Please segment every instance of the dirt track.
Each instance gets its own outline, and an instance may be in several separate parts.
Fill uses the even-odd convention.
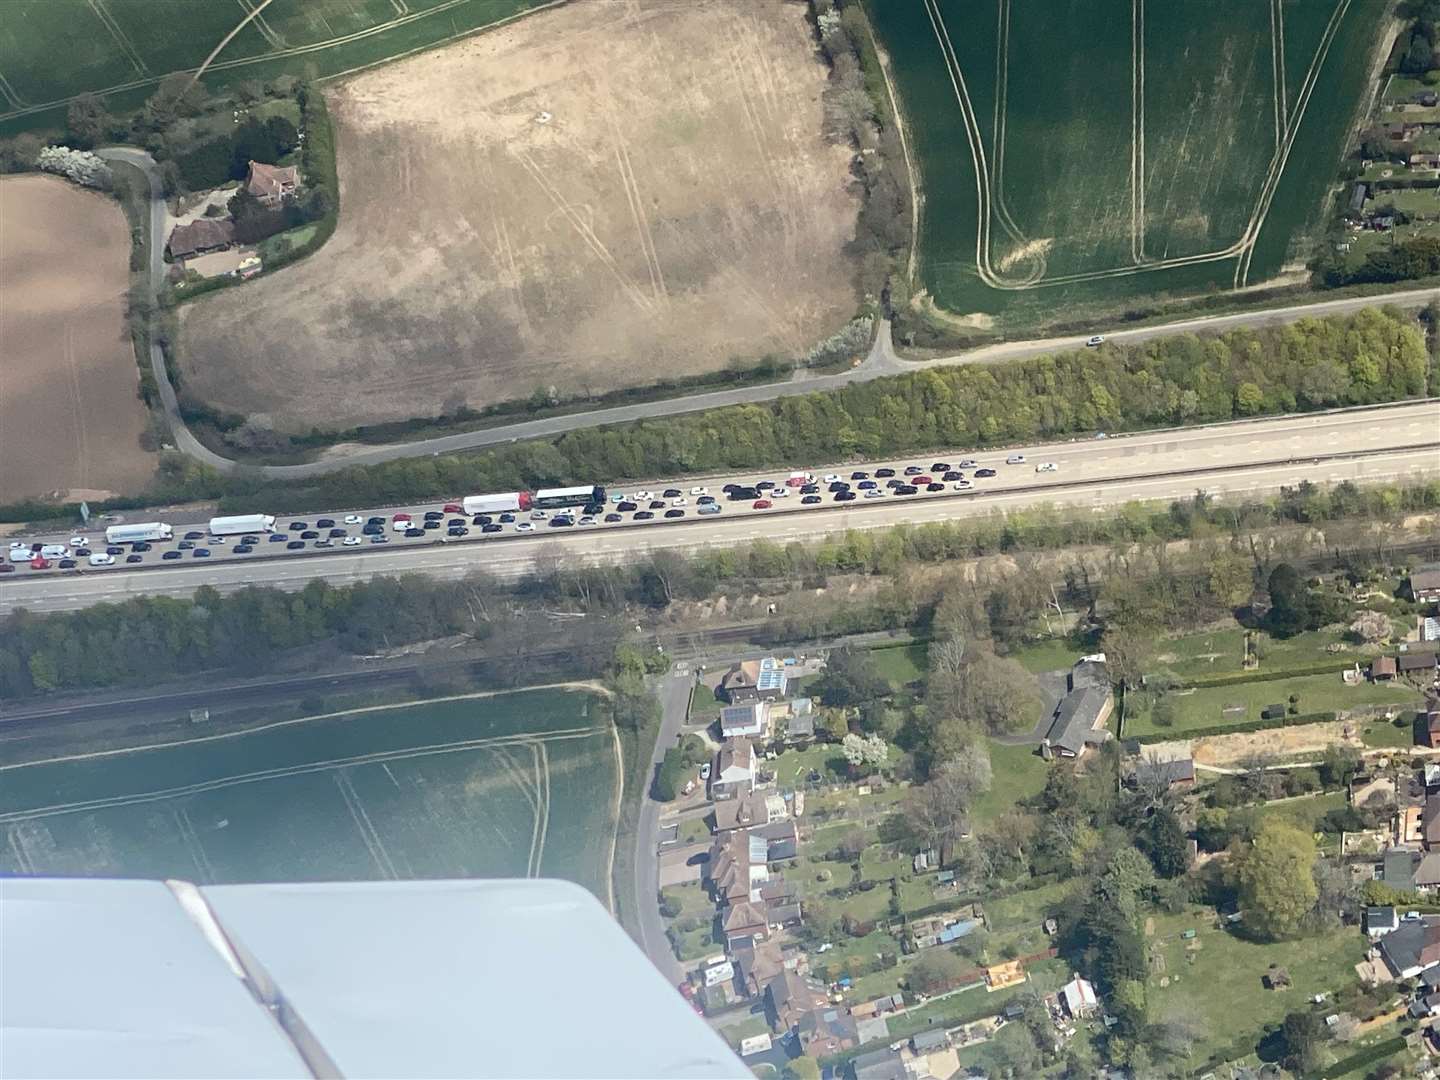
[[[26,175],[0,178],[0,286],[4,290],[0,313],[0,492],[6,500],[64,492],[73,498],[94,498],[109,492],[134,491],[151,478],[156,456],[141,450],[139,440],[147,422],[144,408],[137,396],[138,370],[123,322],[131,241],[122,210],[115,201],[52,176]]]
[[[577,3],[355,78],[330,92],[339,138],[342,224],[324,250],[293,268],[188,306],[183,360],[188,387],[223,410],[267,414],[280,429],[326,428],[437,413],[442,407],[527,397],[540,386],[571,396],[708,371],[773,352],[792,358],[837,329],[853,312],[852,269],[844,250],[859,206],[847,185],[850,151],[822,140],[820,96],[826,77],[798,3],[706,4],[683,0],[611,0]]]

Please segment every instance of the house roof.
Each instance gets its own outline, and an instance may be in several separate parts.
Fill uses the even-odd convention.
[[[782,902],[767,904],[767,919],[770,924],[777,925],[785,925],[799,920],[802,916],[801,904],[794,902]]]
[[[819,1005],[803,1014],[797,1022],[797,1028],[802,1035],[808,1034],[817,1039],[832,1039],[853,1044],[857,1037],[855,1021],[844,1008],[824,1004],[823,996]]]
[[[792,699],[790,712],[786,726],[786,735],[793,737],[812,736],[814,732],[814,713],[811,698]]]
[[[1421,816],[1421,825],[1423,838],[1427,845],[1440,843],[1440,793],[1435,793],[1427,796]]]
[[[765,992],[773,1008],[777,1010],[787,1007],[804,1010],[812,1009],[817,1003],[825,1000],[824,991],[801,976],[791,971],[783,971],[780,975],[770,980],[765,986]]]
[[[947,1047],[949,1043],[949,1034],[944,1028],[938,1028],[916,1033],[911,1040],[912,1048],[918,1053],[926,1053]]]
[[[772,657],[766,657],[760,661],[760,669],[756,684],[758,689],[762,691],[773,691],[777,690],[783,693],[787,682],[787,677],[783,664]]]
[[[762,986],[785,971],[780,942],[772,937],[756,943],[753,938],[747,938],[733,945],[730,950],[742,979],[756,988]]]
[[[766,913],[758,906],[746,900],[731,905],[724,916],[723,927],[727,933],[734,931],[767,926]]]
[[[779,874],[773,875],[760,886],[760,895],[763,900],[770,901],[790,901],[796,896],[796,888]]]
[[[739,769],[753,774],[754,766],[754,754],[753,745],[746,739],[740,738],[727,741],[718,752],[716,772],[722,776],[731,769]]]
[[[889,1036],[888,1020],[883,1016],[872,1015],[856,1021],[857,1041],[861,1044],[882,1040],[888,1040]]]
[[[749,827],[757,822],[764,824],[768,820],[764,797],[751,793],[742,798],[716,802],[715,807],[716,830],[722,832]]]
[[[246,186],[247,191],[259,198],[277,198],[295,187],[298,181],[297,170],[293,167],[279,167],[251,160],[249,164]]]
[[[1098,1001],[1092,984],[1086,980],[1077,977],[1063,987],[1061,992],[1064,998],[1067,1009],[1074,1015],[1086,1009],[1096,1007]]]
[[[1410,583],[1412,591],[1427,589],[1440,589],[1440,563],[1432,563],[1419,566],[1410,576]]]
[[[858,1055],[851,1062],[854,1077],[858,1080],[906,1080],[906,1074],[902,1057],[898,1051],[886,1047],[881,1049]]]
[[[1435,668],[1437,664],[1437,652],[1408,652],[1398,657],[1398,668],[1400,672],[1429,670]]]
[[[1393,925],[1396,920],[1396,908],[1386,906],[1374,906],[1366,909],[1365,916],[1367,925]]]
[[[1440,850],[1425,853],[1416,866],[1413,876],[1415,887],[1424,888],[1440,885]]]
[[[1147,756],[1136,765],[1136,776],[1139,781],[1163,780],[1170,785],[1177,783],[1195,781],[1194,760],[1188,757],[1163,760],[1156,760]]]
[[[1397,663],[1395,657],[1385,656],[1378,656],[1373,659],[1371,665],[1371,677],[1392,676],[1397,673]]]
[[[1428,917],[1421,920],[1407,921],[1403,920],[1397,929],[1381,938],[1379,944],[1382,955],[1395,973],[1399,974],[1417,968],[1427,968],[1440,962],[1440,923]]]
[[[1385,885],[1399,890],[1408,891],[1414,888],[1414,873],[1419,853],[1407,848],[1390,848],[1384,854],[1382,862],[1382,880]]]
[[[167,246],[173,258],[183,258],[189,255],[222,247],[234,242],[234,225],[229,219],[218,219],[200,218],[190,223],[178,226],[171,232]]]
[[[746,704],[725,706],[721,712],[721,735],[728,738],[739,735],[758,734],[765,724],[765,712],[767,705],[761,701]]]
[[[1077,754],[1083,749],[1090,734],[1111,699],[1112,692],[1109,686],[1086,685],[1070,691],[1061,701],[1047,736],[1051,745]]]

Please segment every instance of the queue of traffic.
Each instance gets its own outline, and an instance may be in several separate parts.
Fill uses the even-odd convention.
[[[78,534],[64,541],[38,542],[12,541],[0,574],[23,567],[31,571],[81,571],[210,558],[285,555],[402,543],[454,543],[506,533],[533,533],[538,529],[598,528],[719,515],[724,512],[760,513],[790,505],[800,507],[971,492],[977,483],[997,475],[997,470],[968,458],[961,461],[852,470],[847,476],[796,471],[781,479],[724,484],[713,493],[704,485],[623,491],[592,484],[561,488],[474,495],[433,508],[279,521],[271,514],[221,515],[189,530],[161,521],[112,524],[105,529],[103,542]],[[1043,462],[1035,468],[1040,473],[1057,471],[1055,463]],[[1025,464],[1024,454],[1009,454],[1008,465]]]

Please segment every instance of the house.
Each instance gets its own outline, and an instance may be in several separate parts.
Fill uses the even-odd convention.
[[[725,913],[721,923],[728,943],[745,938],[756,940],[763,940],[769,937],[769,924],[764,906],[755,904],[745,898],[730,905]]]
[[[1077,1020],[1091,1016],[1098,1007],[1098,1000],[1092,983],[1078,976],[1061,988],[1060,997],[1066,1012],[1070,1017]]]
[[[1428,563],[1417,567],[1409,577],[1408,588],[1412,601],[1423,603],[1440,603],[1440,563]]]
[[[1419,852],[1409,847],[1393,847],[1386,850],[1382,859],[1381,881],[1388,887],[1401,891],[1412,891],[1414,887],[1414,872],[1419,860]]]
[[[753,745],[746,739],[737,739],[725,743],[717,754],[710,778],[710,796],[715,801],[731,799],[750,794],[754,790],[756,763]]]
[[[1394,907],[1370,907],[1365,910],[1364,920],[1367,935],[1373,940],[1392,932],[1398,928],[1399,924],[1398,913]]]
[[[1347,207],[1347,217],[1356,218],[1362,216],[1367,193],[1366,184],[1357,182],[1353,185]]]
[[[759,701],[771,702],[784,698],[788,679],[783,663],[770,656],[759,660],[744,661],[736,665],[722,678],[719,688],[719,696],[733,706]]]
[[[1370,679],[1375,682],[1393,680],[1397,672],[1397,663],[1395,657],[1385,656],[1380,656],[1373,659],[1370,666]]]
[[[1396,978],[1411,978],[1440,963],[1440,916],[1427,916],[1418,920],[1403,920],[1396,930],[1383,936],[1379,942],[1379,951],[1388,968]]]
[[[791,971],[785,971],[765,985],[766,1008],[772,1027],[778,1032],[783,1033],[793,1029],[804,1015],[809,1015],[827,1003],[827,996],[822,986]]]
[[[1433,748],[1440,747],[1440,703],[1431,702],[1422,718],[1422,724],[1425,734],[1427,745]]]
[[[1397,668],[1400,675],[1406,675],[1424,678],[1432,676],[1437,669],[1437,653],[1426,651],[1404,652],[1396,660]]]
[[[769,904],[787,904],[797,902],[798,897],[794,886],[778,874],[770,877],[759,886],[759,899]]]
[[[773,822],[750,830],[750,836],[764,839],[765,845],[765,862],[774,863],[795,858],[798,854],[798,832],[794,822],[787,819]]]
[[[204,253],[228,248],[235,241],[234,224],[228,219],[199,218],[191,223],[177,226],[170,234],[167,248],[172,259],[178,260]]]
[[[783,798],[774,794],[768,795],[752,792],[742,797],[716,803],[714,812],[715,824],[714,830],[717,834],[758,825],[763,826],[789,816]]]
[[[294,195],[298,181],[297,170],[293,167],[279,167],[258,162],[251,160],[244,189],[265,207],[274,208],[281,206],[285,198]]]
[[[855,1019],[858,1045],[862,1045],[879,1041],[889,1041],[889,1028],[887,1019],[883,1016],[871,1015],[863,1018],[857,1017],[852,1008],[851,1016]]]
[[[1433,992],[1417,997],[1410,1005],[1408,1011],[1412,1018],[1420,1019],[1440,1015],[1440,992]]]
[[[1423,773],[1424,783],[1427,793],[1440,789],[1440,762],[1431,761],[1425,764]]]
[[[1426,848],[1430,849],[1440,845],[1440,792],[1427,795],[1421,815],[1421,840]]]
[[[910,1041],[912,1050],[918,1055],[945,1049],[950,1046],[950,1039],[948,1031],[943,1028],[936,1028],[920,1032],[913,1036]]]
[[[760,941],[749,939],[733,943],[729,950],[736,972],[736,982],[747,996],[759,996],[768,983],[782,974],[785,970],[781,944],[776,938],[768,938]]]
[[[1429,893],[1433,893],[1440,888],[1440,851],[1429,851],[1424,854],[1416,864],[1413,874],[1414,888],[1418,891]]]
[[[721,735],[723,739],[760,737],[768,733],[768,702],[755,701],[740,705],[731,705],[722,709],[720,721]]]
[[[902,1056],[898,1051],[887,1046],[881,1049],[858,1055],[850,1062],[854,1080],[908,1080]]]
[[[819,1059],[853,1048],[859,1043],[855,1022],[845,1009],[837,1006],[823,1005],[816,1009],[802,1014],[795,1025],[796,1035],[802,1050],[809,1057]]]
[[[813,738],[815,733],[813,700],[809,698],[798,698],[791,701],[784,734],[785,742],[796,744],[803,743]]]
[[[1417,152],[1409,155],[1408,162],[1409,167],[1413,169],[1418,168],[1431,170],[1440,168],[1440,153],[1426,152]]]
[[[705,865],[705,874],[716,897],[731,902],[751,899],[751,895],[768,877],[767,863],[768,843],[764,837],[752,836],[748,831],[738,830],[716,840],[712,845],[709,859]]]
[[[1440,642],[1440,618],[1425,616],[1417,618],[1417,634],[1421,642]]]
[[[1135,778],[1137,785],[1146,786],[1164,784],[1166,790],[1187,790],[1195,784],[1195,773],[1193,757],[1180,757],[1161,760],[1148,755],[1138,762],[1135,769]]]
[[[765,911],[769,925],[778,929],[789,929],[801,925],[803,921],[802,907],[800,903],[793,901],[766,904]]]
[[[1042,750],[1065,757],[1078,757],[1090,746],[1105,742],[1111,734],[1104,726],[1113,710],[1114,698],[1104,653],[1084,657],[1074,665],[1068,677],[1068,690],[1057,707],[1048,732],[1042,744]]]

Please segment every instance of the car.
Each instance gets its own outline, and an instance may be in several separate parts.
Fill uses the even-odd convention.
[[[701,764],[700,773],[700,779],[703,781],[709,779],[711,768],[709,761]]]
[[[316,529],[327,529],[335,527],[335,520],[328,518],[321,518],[316,520]]]
[[[390,521],[397,522],[407,522],[412,520],[412,516],[408,513],[401,512],[393,515]]]
[[[832,484],[842,478],[837,474],[826,474],[822,480],[823,483]]]
[[[864,497],[868,499],[873,498],[884,498],[884,492],[877,489],[865,490]]]
[[[886,481],[886,487],[890,489],[897,489],[906,485],[906,481],[898,478],[892,478]]]
[[[942,477],[943,480],[947,482],[963,479],[963,474],[956,470],[951,469],[945,471]]]
[[[287,534],[273,533],[268,535],[268,542],[272,543],[285,542],[288,538]]]
[[[853,471],[850,476],[850,480],[855,481],[869,480],[869,473],[862,471]]]
[[[373,535],[370,540],[370,544],[386,544],[389,542],[389,538],[384,535]]]
[[[977,478],[988,478],[996,476],[997,474],[996,470],[989,468],[980,468],[975,470],[974,475]]]
[[[344,524],[351,525],[362,524],[364,520],[361,515],[355,514],[349,514],[344,517]]]
[[[193,541],[183,540],[177,544],[177,549],[182,551],[194,549],[196,545]]]
[[[929,492],[940,492],[945,490],[945,485],[942,483],[933,481],[925,486],[926,490]]]
[[[151,544],[143,542],[132,544],[131,549],[133,552],[140,553],[151,551]]]
[[[662,499],[657,499],[649,502],[648,509],[653,510],[660,510],[667,507],[667,503]]]
[[[685,515],[685,510],[676,508],[665,511],[664,517],[668,519],[683,518]]]
[[[224,546],[227,542],[227,537],[209,537],[206,542],[208,546]]]
[[[609,494],[609,501],[613,503],[619,503],[626,500],[627,496],[622,491],[611,491]]]
[[[315,542],[313,546],[316,548],[333,548],[334,544],[332,540],[328,539],[322,539]]]
[[[567,527],[572,527],[575,523],[574,519],[566,515],[557,515],[549,520],[549,526],[553,528],[558,527],[562,528]]]
[[[62,569],[68,569],[75,568],[77,564],[75,559],[71,558],[63,558],[58,563],[58,567]]]
[[[493,516],[486,514],[477,514],[472,517],[471,522],[472,525],[481,526],[493,523]]]
[[[870,480],[867,479],[859,482],[857,486],[859,490],[866,491],[877,489],[878,485],[876,481]]]
[[[710,515],[717,514],[722,512],[722,507],[714,503],[699,505],[696,512],[702,515]]]
[[[307,530],[300,533],[300,539],[305,540],[313,540],[319,537],[318,531],[314,530]]]
[[[762,480],[753,485],[757,491],[764,491],[772,489],[777,486],[773,481],[767,480]]]
[[[649,520],[653,519],[655,515],[654,513],[648,510],[644,510],[634,513],[632,520],[636,521]]]
[[[683,497],[675,498],[670,501],[670,505],[673,507],[683,507],[688,505],[687,499]]]
[[[447,503],[442,508],[442,512],[450,514],[459,514],[464,512],[461,505],[454,503]]]
[[[640,490],[631,495],[631,501],[638,503],[643,502],[647,502],[653,498],[653,493],[647,490]]]
[[[974,468],[977,464],[974,460],[966,458],[962,460],[957,464],[957,468],[962,469],[967,469]]]
[[[935,472],[943,473],[950,470],[952,467],[949,463],[943,462],[936,462],[931,464],[930,471]]]
[[[920,474],[913,477],[910,482],[918,486],[927,485],[934,482],[934,478],[927,474]]]
[[[885,478],[894,477],[896,474],[894,468],[877,468],[874,475],[878,478]]]
[[[253,552],[253,546],[247,544],[243,544],[232,547],[232,553],[240,555],[247,554]],[[357,537],[355,542],[359,542]]]
[[[859,496],[853,491],[846,490],[835,493],[833,497],[833,501],[838,502],[844,502],[853,501]]]
[[[604,515],[603,521],[607,523],[613,523],[623,521],[623,514],[616,512],[611,512]]]
[[[696,500],[697,505],[705,505],[714,504],[716,501],[715,497],[708,495],[703,495]]]
[[[468,534],[469,530],[468,527],[460,526],[447,527],[447,535],[453,537],[460,537]]]
[[[1006,463],[1011,465],[1025,463],[1026,459],[1025,454],[1011,454],[1006,459]]]
[[[164,560],[177,560],[183,558],[183,552],[179,550],[172,550],[163,553],[161,557]]]
[[[773,505],[770,499],[761,498],[756,500],[752,504],[752,509],[759,510],[770,509]]]
[[[337,527],[329,529],[328,536],[331,538],[339,538],[347,536],[347,530],[343,528]]]
[[[1085,341],[1086,347],[1097,347],[1102,344],[1107,339],[1102,335],[1093,335]]]
[[[955,482],[951,485],[953,490],[960,491],[966,490],[972,487],[970,481],[964,479]]]
[[[245,535],[241,539],[240,543],[247,545],[256,545],[259,541],[258,536]]]
[[[287,550],[301,550],[306,546],[304,541],[298,540],[291,540],[286,543]]]
[[[917,494],[918,488],[913,485],[906,484],[895,489],[895,494],[907,496]]]
[[[308,523],[303,521],[292,521],[287,525],[287,530],[296,532],[308,530],[310,527]]]
[[[377,535],[383,532],[383,527],[381,526],[367,524],[362,527],[362,534],[367,535]]]
[[[0,563],[0,573],[11,573],[15,572],[15,566],[9,562]]]
[[[83,547],[87,545],[87,539],[82,535],[75,535],[70,538],[69,542],[72,547]]]
[[[639,508],[634,501],[628,500],[620,502],[617,506],[617,510],[624,512],[632,512]]]
[[[829,483],[827,491],[834,492],[848,490],[850,486],[848,482],[838,480]]]
[[[117,556],[125,553],[125,548],[115,545],[111,545],[106,548],[106,554]]]
[[[803,495],[816,494],[819,490],[819,486],[815,484],[806,484],[800,488],[801,494]]]
[[[115,561],[114,557],[103,553],[98,553],[87,556],[90,566],[101,566],[112,565]]]
[[[514,514],[506,512],[499,515],[497,520],[501,523],[514,523],[516,519]]]
[[[128,564],[135,564],[143,562],[143,556],[139,554],[131,554],[126,556],[125,562]]]
[[[917,476],[923,472],[921,467],[912,465],[904,468],[903,473],[905,476],[910,477]]]
[[[203,539],[207,535],[203,532],[197,531],[189,531],[184,534],[183,539],[189,541],[193,541]]]
[[[1035,473],[1053,473],[1058,471],[1058,465],[1053,462],[1042,462],[1035,467]]]
[[[492,523],[481,526],[481,532],[485,534],[490,534],[503,531],[503,526],[496,523]]]
[[[403,534],[408,538],[419,538],[425,536],[425,530],[420,528],[407,528]]]
[[[577,524],[580,526],[592,526],[596,524],[595,516],[591,514],[586,514],[581,516]]]
[[[366,524],[373,525],[384,525],[387,523],[387,519],[382,516],[371,516],[366,519]]]
[[[428,520],[423,523],[422,531],[438,529],[443,526],[443,521],[436,519],[438,520]]]
[[[690,489],[689,494],[692,496],[700,496],[708,494],[708,488],[704,486],[695,486]]]
[[[547,519],[549,515],[546,511],[537,509],[531,512],[530,519],[534,521],[545,520]]]
[[[196,548],[192,553],[192,558],[207,558],[211,556],[211,551],[207,548]]]
[[[788,498],[791,493],[791,489],[787,487],[777,487],[770,490],[769,495],[773,498]]]
[[[668,488],[663,493],[664,498],[671,499],[679,497],[682,493],[680,489],[676,488]]]
[[[459,517],[449,519],[446,523],[447,527],[454,527],[467,525],[468,523],[467,519]]]
[[[424,513],[423,520],[427,521],[439,521],[444,519],[445,515],[439,511],[430,511]]]
[[[533,531],[534,526],[531,522],[525,521],[516,523],[515,527],[515,531],[520,532],[526,532]]]
[[[812,505],[821,503],[823,500],[821,496],[817,494],[803,496],[800,502],[804,505]]]

